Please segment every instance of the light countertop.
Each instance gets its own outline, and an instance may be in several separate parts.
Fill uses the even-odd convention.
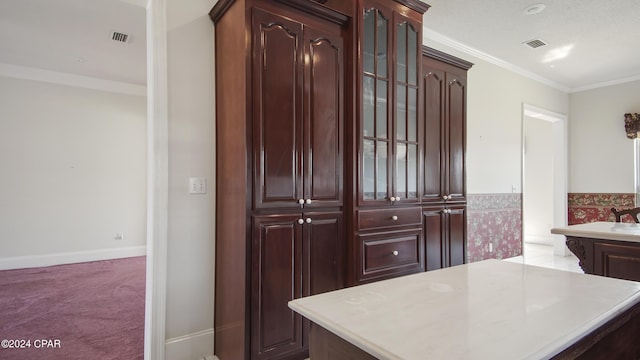
[[[510,359],[545,359],[557,354],[590,332],[640,301],[640,283],[610,278],[568,272],[496,260],[488,260],[480,262],[406,276],[289,301],[289,307],[300,314],[379,359]]]
[[[583,224],[571,225],[566,227],[554,228],[550,229],[552,234],[558,234],[568,236],[592,238],[623,241],[640,242],[640,224],[632,223],[602,222],[592,222]]]

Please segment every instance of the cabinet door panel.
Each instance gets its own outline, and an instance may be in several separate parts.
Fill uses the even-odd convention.
[[[461,207],[457,208],[450,208],[451,212],[448,215],[449,250],[448,266],[454,266],[466,263],[466,211],[466,207]]]
[[[446,267],[445,257],[446,245],[446,240],[444,230],[444,215],[442,207],[430,209],[424,209],[423,216],[425,243],[425,250],[426,254],[425,259],[425,267],[426,271],[438,269]]]
[[[426,64],[423,68],[424,78],[423,77],[424,95],[424,150],[424,171],[423,180],[424,184],[423,193],[423,200],[428,201],[441,201],[444,194],[444,162],[442,150],[444,146],[442,140],[444,136],[443,132],[444,116],[444,99],[445,95],[444,91],[445,75],[443,71],[432,68]]]
[[[333,34],[307,27],[305,31],[305,39],[307,56],[305,90],[305,121],[304,125],[305,133],[305,197],[313,200],[311,207],[322,206],[341,206],[343,201],[342,191],[343,183],[343,149],[344,79],[343,67],[344,59],[343,41],[339,34]]]
[[[253,90],[254,169],[256,175],[255,208],[291,206],[295,206],[298,199],[302,198],[301,177],[302,167],[302,132],[300,120],[302,116],[302,86],[303,52],[301,47],[302,39],[302,25],[272,14],[254,8],[253,13],[253,55],[254,59]]]
[[[344,272],[343,261],[346,244],[344,238],[345,231],[341,212],[333,213],[305,213],[304,217],[312,220],[311,223],[305,223],[303,227],[304,239],[304,257],[305,261],[304,268],[305,278],[303,296],[308,296],[343,288]]]
[[[302,246],[302,226],[297,224],[298,215],[269,215],[253,217],[253,233],[252,306],[252,352],[256,358],[264,358],[302,349],[302,318],[288,308],[288,301],[301,297],[302,293],[301,285],[302,279],[301,270]]]
[[[598,275],[635,281],[640,281],[640,247],[636,246],[632,246],[599,242],[594,242],[594,273]]]
[[[454,74],[446,73],[447,93],[448,133],[448,195],[452,196],[452,200],[457,201],[464,201],[466,192],[465,185],[465,155],[466,134],[465,127],[466,89],[466,79]]]

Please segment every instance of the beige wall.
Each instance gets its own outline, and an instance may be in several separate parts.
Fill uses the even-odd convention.
[[[169,136],[169,185],[166,336],[167,342],[165,355],[167,360],[195,360],[213,354],[214,335],[213,331],[214,287],[215,163],[214,27],[208,15],[216,0],[197,1],[167,0],[167,24]],[[207,195],[188,195],[188,177],[205,177],[207,181]]]
[[[100,254],[107,254],[105,258],[113,257],[113,249],[142,248],[138,255],[143,255],[146,242],[146,98],[37,81],[0,77],[0,215],[0,264],[34,266],[42,266],[59,263],[100,259]],[[122,233],[125,239],[115,240],[116,233]]]
[[[468,74],[467,141],[467,190],[469,194],[486,193],[500,193],[521,192],[522,122],[522,107],[523,103],[565,115],[569,114],[569,94],[525,77],[483,60],[461,52],[429,39],[425,37],[423,44],[475,63]]]
[[[634,153],[633,140],[627,139],[624,129],[624,113],[633,112],[640,112],[640,81],[626,83],[574,93],[570,95],[571,105],[571,120],[569,124],[569,165],[570,173],[569,192],[578,193],[634,193]]]

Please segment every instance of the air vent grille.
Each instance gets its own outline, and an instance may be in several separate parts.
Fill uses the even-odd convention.
[[[547,45],[547,44],[544,40],[540,39],[535,39],[524,42],[522,43],[532,48],[536,48],[541,47]]]
[[[129,35],[127,34],[115,31],[113,31],[111,37],[112,40],[123,43],[127,43],[127,42],[129,39]]]

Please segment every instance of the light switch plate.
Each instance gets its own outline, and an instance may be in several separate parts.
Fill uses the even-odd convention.
[[[202,177],[193,177],[189,178],[189,194],[206,194],[206,178]]]

